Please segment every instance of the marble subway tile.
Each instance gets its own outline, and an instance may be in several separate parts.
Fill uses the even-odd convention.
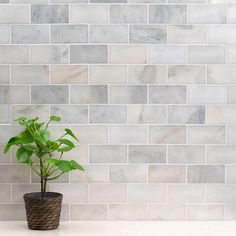
[[[235,159],[236,151],[236,146],[232,145],[209,145],[207,148],[207,162],[210,164],[236,164],[236,157]]]
[[[89,70],[90,76],[89,80],[90,84],[126,84],[127,78],[127,67],[124,65],[90,65]]]
[[[201,163],[201,164],[205,163],[205,149],[204,145],[169,145],[168,148],[168,163],[185,164],[194,164]]]
[[[188,183],[224,183],[225,181],[225,167],[222,165],[191,165],[187,167],[187,173]]]
[[[128,164],[130,165],[111,165],[109,168],[109,182],[112,183],[146,183],[147,179],[147,171],[146,166],[142,165],[134,165]]]
[[[88,106],[84,105],[51,105],[50,110],[50,114],[51,116],[54,115],[60,116],[62,121],[61,122],[65,124],[84,124],[88,123]]]
[[[182,144],[186,143],[186,127],[182,125],[150,125],[149,128],[149,143],[154,144]]]
[[[236,186],[234,185],[224,185],[220,184],[222,185],[207,185],[206,190],[207,203],[236,203]]]
[[[225,62],[225,49],[223,45],[194,45],[188,47],[188,63],[197,64],[224,64]]]
[[[196,221],[203,220],[223,220],[224,218],[224,206],[221,204],[200,204],[195,204],[193,205],[188,205],[187,208],[187,212],[188,220],[198,220]]]
[[[69,91],[68,86],[60,85],[35,85],[31,87],[31,98],[32,104],[65,104],[69,102]]]
[[[52,65],[50,68],[50,82],[53,84],[87,84],[88,82],[88,66],[86,65]]]
[[[11,70],[11,79],[12,83],[17,84],[48,84],[49,82],[49,69],[47,65],[12,65]]]
[[[88,197],[88,186],[81,184],[73,184],[69,183],[71,184],[51,184],[50,187],[50,191],[55,192],[59,192],[63,194],[63,202],[66,203],[87,203]]]
[[[168,81],[169,83],[178,84],[195,84],[204,83],[205,81],[205,66],[197,65],[169,65],[168,68]]]
[[[185,220],[185,205],[181,204],[152,204],[150,205],[149,206],[148,215],[148,219],[153,221],[154,220],[160,221],[165,220],[169,221],[176,220]]]
[[[38,44],[49,43],[49,26],[47,25],[13,25],[11,28],[11,37],[12,43],[17,44]]]
[[[194,24],[217,24],[226,23],[226,7],[223,5],[190,5],[188,9],[189,11],[189,23]]]
[[[0,202],[1,204],[6,203],[10,203],[11,199],[11,185],[9,184],[0,184],[1,190],[2,190],[0,194]]]
[[[187,185],[181,184],[177,185],[169,185],[167,191],[167,198],[169,203],[203,203],[205,198],[205,189],[204,185],[190,184]]]
[[[45,24],[66,23],[69,23],[69,7],[68,5],[60,4],[51,4],[49,5],[32,5],[31,8],[31,21],[32,23]]]
[[[131,84],[165,84],[166,82],[166,67],[163,65],[131,65],[129,66],[128,83]]]
[[[127,189],[125,184],[94,184],[90,186],[90,199],[89,199],[91,203],[125,203],[126,201]]]
[[[236,18],[235,14],[236,12],[236,6],[234,5],[230,5],[226,7],[228,8],[227,11],[227,23],[233,24],[236,23]]]
[[[225,142],[225,128],[224,126],[216,125],[208,125],[202,126],[204,125],[199,125],[197,126],[189,126],[188,129],[188,143],[193,144],[224,144]]]
[[[25,117],[34,118],[38,116],[44,121],[45,121],[48,119],[49,115],[49,106],[47,105],[12,105],[11,108],[11,115],[12,123],[16,123],[15,120],[21,117]]]
[[[86,25],[52,25],[51,28],[51,42],[54,43],[87,43],[88,41],[88,26]]]
[[[132,5],[111,5],[110,8],[110,15],[109,19],[111,23],[116,23],[114,24],[123,23],[147,23],[147,6],[143,5],[136,5],[130,4]]]
[[[70,207],[70,219],[76,221],[103,221],[108,219],[108,208],[107,204],[71,204]]]
[[[196,85],[190,85],[188,88],[188,99],[190,104],[205,104],[224,103],[225,101],[225,90],[224,86],[214,86]],[[201,96],[198,95],[201,94]]]
[[[210,124],[235,124],[236,122],[235,120],[236,116],[236,106],[234,105],[213,105],[208,107],[208,114],[207,112],[208,122]]]
[[[154,203],[165,202],[166,196],[166,186],[163,184],[130,184],[128,187],[128,202],[131,203]]]
[[[225,209],[225,220],[235,220],[236,218],[235,209],[236,211],[236,204],[226,204]]]
[[[220,65],[214,66],[216,65],[211,65],[207,67],[207,82],[210,84],[225,84],[236,83],[236,70],[235,66],[231,65]]]
[[[81,63],[82,64],[86,63],[91,64],[99,64],[99,63],[103,64],[108,62],[108,49],[106,45],[71,45],[70,48],[71,53],[70,54],[70,60],[71,64]]]
[[[108,8],[106,5],[92,4],[70,4],[70,23],[74,24],[75,23],[93,23],[97,24],[108,23]]]
[[[0,63],[3,64],[28,64],[29,62],[29,47],[24,45],[0,45]]]
[[[147,62],[147,50],[146,46],[142,45],[113,45],[109,47],[109,62],[112,64],[146,64]]]
[[[1,110],[0,117],[0,123],[3,124],[10,123],[10,105],[6,104],[0,104],[0,112]]]
[[[186,62],[186,47],[182,45],[152,45],[148,47],[149,56],[148,60],[150,64],[185,64]]]
[[[129,163],[165,163],[166,161],[166,147],[163,145],[129,145],[129,153],[128,151],[129,157]]]
[[[150,5],[149,18],[149,22],[152,23],[159,23],[178,24],[187,23],[187,9],[186,5]]]
[[[24,24],[24,23],[26,24],[30,23],[30,6],[28,5],[1,5],[0,8],[0,23],[3,24],[20,24],[20,23]]]
[[[15,136],[22,130],[19,126],[13,125],[0,125],[0,141],[1,139],[0,143],[3,144],[7,143],[10,138]],[[4,167],[4,166],[2,167],[3,169]],[[1,165],[0,167],[1,168]]]
[[[127,147],[124,145],[90,145],[90,162],[93,163],[125,163],[127,160]]]
[[[226,183],[231,184],[235,184],[236,182],[236,166],[234,165],[227,165],[226,168]]]
[[[186,103],[186,86],[182,85],[158,85],[151,85],[149,88],[149,103],[152,104],[182,104]]]
[[[167,42],[167,27],[163,25],[157,26],[159,25],[131,25],[129,35],[130,43],[139,44],[163,44]]]
[[[110,128],[110,142],[113,144],[123,144],[142,143],[147,143],[147,128],[146,126],[132,125],[112,125]]]
[[[234,125],[228,125],[227,127],[226,125],[227,133],[227,143],[230,144],[236,144],[236,126]]]
[[[206,43],[207,41],[207,29],[205,25],[170,25],[168,29],[169,34],[168,38],[168,42],[170,43],[177,44],[195,44]]]
[[[6,44],[10,43],[10,26],[8,25],[0,25],[0,44]]]
[[[185,165],[149,165],[148,172],[148,182],[151,183],[185,183],[186,181],[186,169]]]
[[[70,102],[73,104],[106,104],[108,101],[108,87],[105,85],[75,85],[71,87],[70,98]]]
[[[141,221],[146,220],[146,205],[144,204],[110,204],[109,207],[109,218],[110,220],[127,221]]]
[[[129,105],[128,108],[128,123],[133,124],[162,124],[166,122],[166,107],[161,105]]]
[[[71,127],[74,131],[77,137],[79,137],[80,143],[83,144],[107,144],[108,142],[108,127],[105,125],[72,125]]]
[[[0,104],[25,104],[30,102],[30,93],[29,86],[23,85],[0,85]]]
[[[67,64],[69,59],[68,56],[68,47],[65,45],[35,45],[31,47],[31,63],[34,64]]]
[[[147,103],[147,86],[143,85],[111,85],[110,88],[110,103],[115,104],[143,104]]]
[[[128,26],[126,25],[91,25],[90,30],[90,39],[91,43],[128,43]]]
[[[229,45],[227,48],[227,52],[226,59],[227,63],[233,64],[236,63],[236,47],[232,45],[233,46]]]
[[[10,158],[11,154],[10,156],[11,153],[9,152],[5,154],[4,153],[5,144],[0,144],[0,163],[10,163],[11,161],[11,156]]]
[[[170,105],[172,106],[168,106],[168,123],[171,124],[204,124],[205,122],[205,106],[201,106],[181,105]]]
[[[29,170],[26,166],[20,165],[0,165],[0,175],[1,183],[29,183],[30,181],[30,168]]]
[[[0,207],[0,220],[5,221],[25,221],[26,219],[25,212],[25,208],[24,204],[14,204],[10,203],[12,204],[1,204]]]
[[[127,119],[127,106],[123,105],[91,105],[89,108],[89,118],[90,118],[89,122],[92,123],[102,123],[107,124],[105,123],[114,124],[122,124],[126,123]]]
[[[0,65],[0,84],[9,84],[10,82],[10,67],[7,65]]]

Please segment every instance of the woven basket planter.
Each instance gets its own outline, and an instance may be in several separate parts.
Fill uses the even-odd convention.
[[[29,229],[36,230],[50,230],[58,228],[60,220],[61,207],[63,195],[59,193],[52,192],[48,192],[44,195],[40,192],[36,192],[34,193],[30,193],[24,194],[24,198],[26,211],[27,220]]]

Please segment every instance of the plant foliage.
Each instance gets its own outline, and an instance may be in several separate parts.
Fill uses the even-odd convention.
[[[44,193],[46,192],[47,181],[53,180],[58,178],[64,174],[69,172],[73,170],[78,170],[83,171],[84,169],[80,164],[73,160],[62,160],[63,154],[70,151],[76,147],[73,141],[79,142],[79,140],[71,130],[67,128],[62,136],[55,140],[51,139],[51,134],[48,128],[51,122],[60,122],[61,118],[57,116],[51,116],[49,120],[46,124],[39,121],[39,118],[29,119],[22,117],[16,120],[20,126],[22,126],[24,129],[19,135],[11,138],[5,146],[4,153],[8,152],[12,146],[16,146],[17,148],[16,157],[21,163],[25,164],[30,168],[40,177],[41,181],[41,192]]]

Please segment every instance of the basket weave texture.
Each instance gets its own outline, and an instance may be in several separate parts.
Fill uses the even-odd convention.
[[[26,211],[27,220],[29,229],[38,230],[50,230],[58,228],[60,220],[61,207],[63,195],[59,193],[52,192],[48,192],[43,195],[41,192],[37,192],[33,193],[30,193],[24,194],[24,198]]]

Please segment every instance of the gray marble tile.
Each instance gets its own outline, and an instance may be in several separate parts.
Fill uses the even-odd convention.
[[[166,67],[163,65],[130,65],[129,68],[129,72],[128,83],[133,84],[165,84],[166,82]]]
[[[129,162],[132,163],[165,163],[166,161],[166,147],[163,145],[129,145]]]
[[[51,24],[56,23],[69,23],[69,7],[70,6],[61,4],[59,5],[55,5],[51,4],[53,5],[32,5],[31,10],[31,19],[32,23],[47,23]]]
[[[13,25],[11,28],[11,39],[12,43],[17,44],[38,44],[49,43],[49,26],[45,25]]]
[[[91,3],[126,3],[129,1],[125,0],[90,0]]]
[[[10,82],[10,67],[7,65],[0,65],[0,84],[9,84]]]
[[[0,104],[0,112],[1,110],[0,117],[0,123],[3,124],[10,123],[10,105],[2,104]]]
[[[161,124],[166,123],[166,107],[161,105],[129,105],[128,108],[128,123],[135,124]]]
[[[48,84],[49,82],[49,69],[47,65],[13,65],[11,68],[11,79],[12,83],[17,84]]]
[[[35,46],[31,46],[31,63],[34,64],[67,64],[69,60],[68,51],[68,47],[65,45],[33,45]]]
[[[25,212],[25,208],[24,204],[14,204],[10,203],[12,204],[1,204],[0,207],[0,220],[5,221],[15,220],[16,221],[21,221],[26,220]]]
[[[50,68],[50,82],[53,84],[87,84],[88,82],[88,66],[86,65],[52,65]]]
[[[57,85],[43,86],[45,85],[41,85],[37,86],[32,86],[31,89],[31,94],[32,104],[64,104],[69,102],[69,91],[68,86]]]
[[[3,203],[10,203],[11,199],[11,185],[9,184],[0,184],[0,186],[2,190],[0,194],[0,202]]]
[[[188,183],[224,183],[225,181],[225,167],[222,165],[191,165],[187,167],[187,173]]]
[[[184,5],[151,5],[150,8],[149,19],[150,23],[167,23],[176,24],[187,23],[187,7]]]
[[[182,104],[186,103],[186,86],[178,85],[167,85],[163,86],[155,85],[151,85],[149,89],[149,103],[154,104]]]
[[[70,57],[70,61],[72,64],[79,63],[99,64],[99,63],[103,64],[108,62],[108,50],[107,46],[103,45],[73,45],[69,47],[71,52]]]
[[[88,41],[88,26],[86,25],[52,25],[51,28],[51,42],[54,43],[87,43]]]
[[[149,165],[148,174],[148,182],[151,183],[185,183],[186,181],[186,169],[185,165]]]
[[[128,26],[126,25],[91,25],[90,30],[90,39],[91,43],[128,43]]]
[[[30,102],[30,94],[29,86],[23,85],[1,85],[0,88],[0,104],[25,104]]]
[[[14,45],[0,45],[0,63],[3,64],[28,64],[29,62],[29,48],[28,46]]]
[[[130,27],[129,38],[131,45],[132,43],[137,44],[163,44],[167,42],[167,27],[163,25],[158,26],[154,25],[131,25]]]
[[[144,5],[111,5],[110,8],[110,22],[113,23],[117,24],[118,23],[147,23],[147,7]]]
[[[170,105],[172,106],[168,106],[168,123],[171,124],[204,124],[205,122],[205,106],[198,105],[193,106],[189,105]]]
[[[0,44],[6,44],[10,43],[10,26],[8,25],[0,25]]]
[[[90,119],[89,122],[92,123],[102,123],[107,124],[105,123],[118,124],[123,124],[127,122],[127,106],[123,105],[91,105],[89,108],[89,115]]]
[[[147,170],[145,165],[111,165],[109,168],[109,179],[110,183],[146,183],[147,179]]]
[[[93,163],[123,163],[127,161],[127,147],[124,145],[90,145],[90,162]]]
[[[236,173],[235,175],[236,171],[236,166],[234,165],[227,165],[226,168],[226,181],[225,179],[226,183],[231,184],[235,184],[236,182]]]
[[[78,103],[79,104],[104,104],[108,103],[108,87],[105,85],[75,85],[71,87],[70,98],[70,102],[74,104]]]
[[[50,108],[50,115],[56,115],[61,117],[61,122],[65,124],[83,124],[88,123],[88,106],[84,105],[52,105]]]
[[[117,104],[140,104],[147,103],[147,87],[144,85],[114,85],[110,86],[110,103]]]

